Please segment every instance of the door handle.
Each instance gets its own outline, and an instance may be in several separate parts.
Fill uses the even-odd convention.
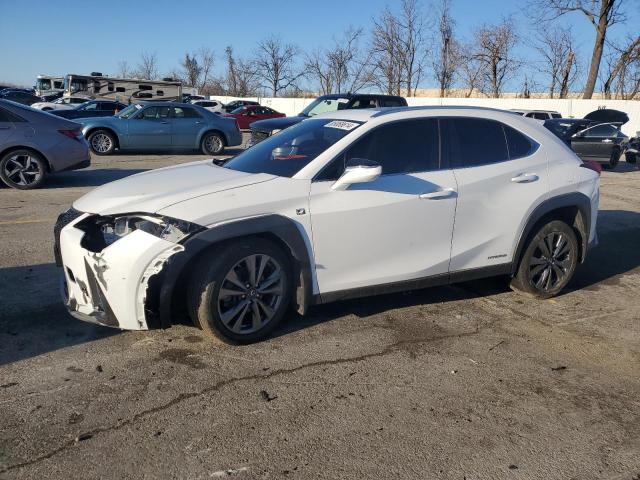
[[[167,121],[162,121],[159,123],[164,124],[169,124],[169,122]]]
[[[607,138],[608,139],[604,139],[603,138],[602,143],[612,143],[612,140]]]
[[[420,199],[442,199],[454,197],[456,195],[456,191],[452,188],[447,188],[433,192],[429,192],[418,195]]]
[[[511,178],[511,182],[518,183],[529,183],[537,181],[539,178],[536,174],[530,173],[523,173]]]
[[[197,125],[202,124],[205,122],[200,121],[196,121],[195,124],[199,124]]]

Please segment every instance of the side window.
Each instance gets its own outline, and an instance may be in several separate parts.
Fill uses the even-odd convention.
[[[169,115],[169,107],[149,107],[144,109],[141,115],[141,118],[148,119],[154,119],[167,118]]]
[[[533,118],[540,120],[545,120],[549,118],[549,114],[540,112],[536,112],[533,114]]]
[[[96,102],[88,104],[82,109],[88,111],[98,110],[98,103]]]
[[[382,174],[396,174],[429,171],[439,169],[439,142],[438,119],[418,119],[393,123],[379,127],[368,133],[358,140],[352,146],[321,173],[317,180],[336,180],[343,172],[345,163],[354,158],[361,158],[378,162],[382,167]]]
[[[503,125],[504,133],[507,140],[509,159],[515,159],[525,157],[531,155],[536,150],[538,145],[520,132],[507,125]]]
[[[177,118],[201,118],[198,112],[194,111],[196,110],[192,108],[179,107],[175,107],[173,108],[174,112],[174,117]]]
[[[396,99],[383,99],[380,103],[381,108],[382,107],[401,107],[405,106],[400,100]]]
[[[616,133],[614,132],[615,128],[608,125],[599,125],[585,131],[585,137],[607,137],[612,136]]]
[[[9,111],[2,108],[0,108],[0,122],[24,122],[24,120],[20,117],[14,114]]]
[[[501,123],[491,120],[476,118],[450,118],[443,121],[447,127],[446,144],[450,162],[451,168],[465,168],[502,162],[509,159],[506,140]]]

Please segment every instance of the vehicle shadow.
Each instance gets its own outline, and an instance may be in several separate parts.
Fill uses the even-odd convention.
[[[638,170],[638,164],[634,164],[623,161],[621,161],[616,167],[615,169],[606,169],[605,171],[612,173],[624,173],[633,172]]]
[[[90,324],[73,319],[67,312],[60,299],[59,286],[60,270],[52,263],[20,267],[12,267],[0,268],[0,353],[0,365],[14,362],[70,346],[101,339],[117,334],[117,330]]]
[[[42,189],[74,188],[75,187],[93,187],[98,186],[127,177],[131,175],[146,171],[149,169],[132,169],[124,168],[120,169],[114,168],[99,169],[81,170],[64,172],[48,177]]]

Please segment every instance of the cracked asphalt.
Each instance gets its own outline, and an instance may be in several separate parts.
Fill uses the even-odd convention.
[[[58,298],[58,272],[53,262],[53,223],[72,201],[95,186],[146,169],[204,158],[197,154],[94,157],[91,169],[52,177],[42,190],[23,192],[0,188],[0,479],[238,478],[363,479],[640,479],[640,248],[640,172],[623,162],[615,172],[604,172],[598,226],[600,245],[593,250],[564,295],[544,302],[512,293],[502,279],[495,279],[343,302],[314,308],[304,319],[294,315],[267,341],[244,347],[211,345],[195,327],[179,325],[163,331],[121,332],[78,322],[67,315]]]

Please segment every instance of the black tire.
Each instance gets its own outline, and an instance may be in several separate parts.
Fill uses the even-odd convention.
[[[636,164],[637,162],[637,154],[628,152],[626,152],[625,155],[625,161],[630,164]]]
[[[40,187],[44,181],[47,173],[47,164],[44,158],[39,153],[26,149],[18,149],[6,153],[0,160],[0,179],[8,186],[12,188],[24,190],[33,189]]]
[[[253,237],[235,240],[215,249],[199,258],[199,265],[190,279],[187,297],[189,313],[195,325],[202,329],[210,337],[226,343],[239,344],[249,344],[262,339],[270,334],[281,322],[288,308],[292,294],[292,277],[289,258],[280,247],[269,240]],[[280,293],[268,293],[271,289]],[[256,272],[252,278],[250,271]]]
[[[203,154],[208,155],[219,155],[224,152],[225,144],[223,137],[219,134],[215,132],[207,132],[203,137],[201,141],[201,150]]]
[[[87,138],[91,151],[97,155],[108,155],[113,154],[117,145],[117,141],[114,135],[107,130],[98,129],[91,132]]]
[[[511,283],[512,289],[543,299],[550,298],[558,294],[568,284],[576,270],[578,259],[578,242],[574,230],[564,222],[558,220],[554,220],[542,226],[529,242],[520,260],[517,272]]]

